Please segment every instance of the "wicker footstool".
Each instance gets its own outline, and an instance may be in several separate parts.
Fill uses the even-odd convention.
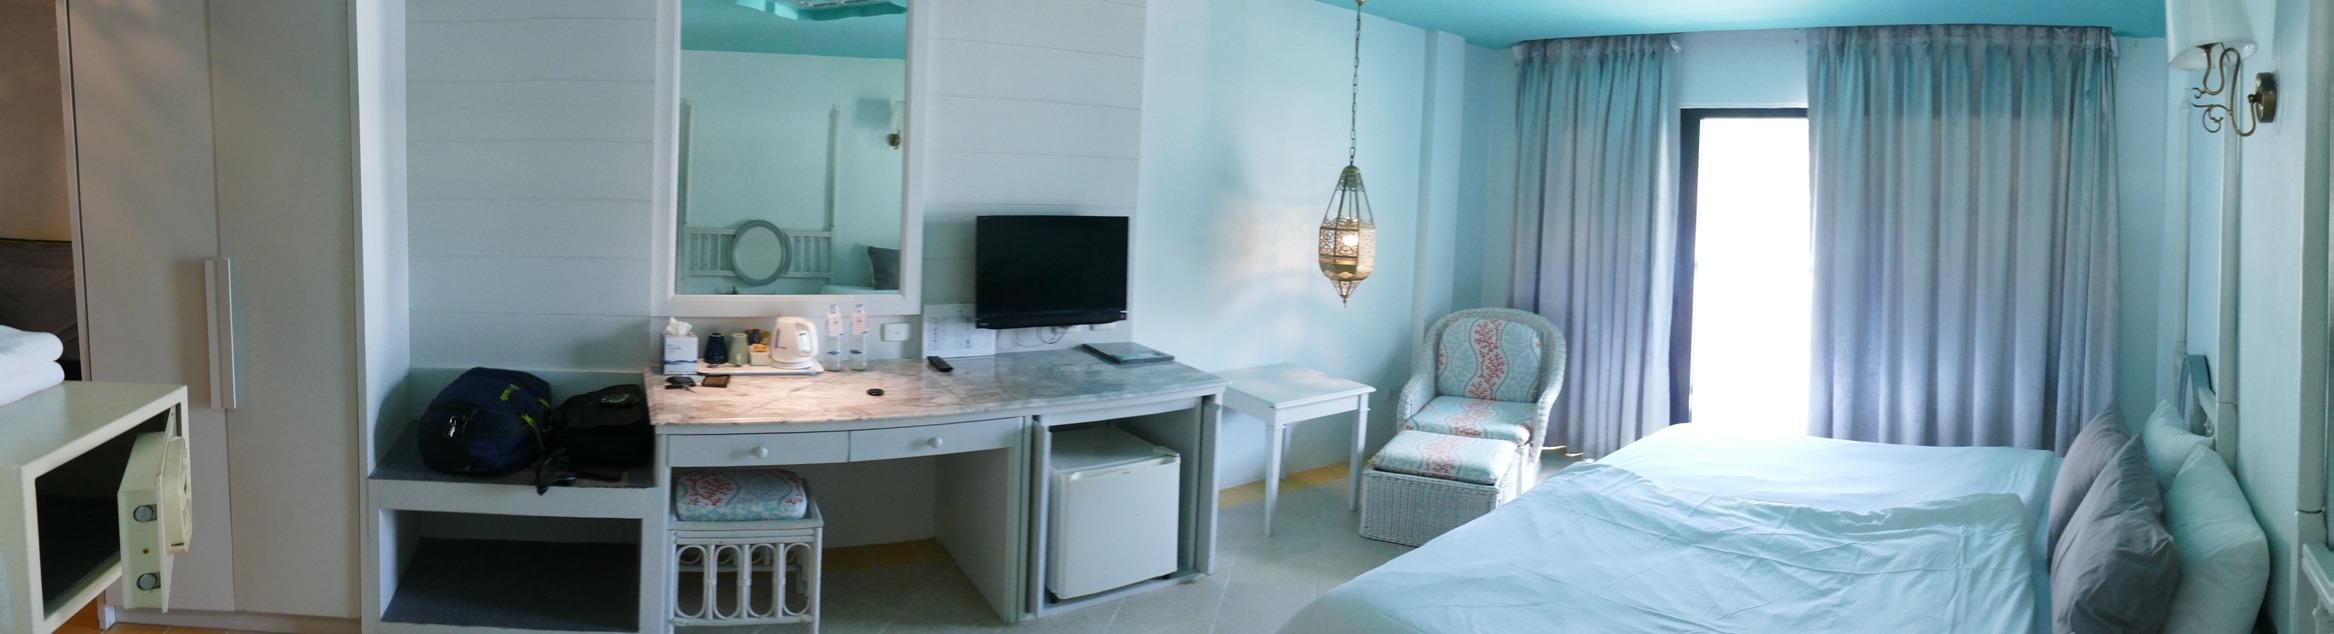
[[[1369,539],[1418,546],[1488,512],[1514,497],[1516,489],[1514,462],[1518,459],[1518,444],[1507,441],[1446,435],[1414,430],[1400,431],[1373,459],[1363,481],[1360,535]]]

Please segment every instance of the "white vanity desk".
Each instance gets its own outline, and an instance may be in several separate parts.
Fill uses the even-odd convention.
[[[672,468],[778,466],[920,458],[936,460],[935,536],[1002,619],[1016,622],[1182,582],[1212,571],[1216,517],[1214,463],[1217,411],[1225,381],[1177,362],[1119,367],[1073,349],[953,360],[954,373],[938,373],[916,360],[876,361],[868,371],[828,373],[813,377],[733,376],[728,388],[663,389],[663,375],[646,375],[651,416],[659,435],[658,481],[671,482]],[[1169,577],[1067,602],[1056,602],[1043,591],[1051,429],[1106,420],[1183,454],[1180,570]],[[666,570],[643,575],[670,584]],[[822,499],[818,482],[810,482],[814,499]]]

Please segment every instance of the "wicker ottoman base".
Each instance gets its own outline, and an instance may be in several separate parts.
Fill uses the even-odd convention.
[[[1371,469],[1364,473],[1361,515],[1359,534],[1365,538],[1413,546],[1418,546],[1491,511],[1512,497],[1513,486],[1490,486],[1387,472]]]

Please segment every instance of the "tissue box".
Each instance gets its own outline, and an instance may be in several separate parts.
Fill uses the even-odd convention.
[[[688,375],[697,373],[698,345],[698,336],[665,336],[662,357],[662,373],[668,375]]]

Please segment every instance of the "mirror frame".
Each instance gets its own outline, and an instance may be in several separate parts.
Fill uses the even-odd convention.
[[[895,292],[860,295],[682,295],[677,287],[680,86],[681,0],[659,2],[658,21],[658,56],[655,77],[656,109],[652,244],[651,312],[653,317],[761,317],[777,315],[821,316],[829,305],[864,305],[870,315],[887,316],[920,314],[923,271],[923,212],[926,196],[923,180],[927,158],[923,143],[929,115],[921,106],[929,95],[931,61],[919,38],[929,30],[930,12],[919,8],[924,2],[909,2],[907,14],[906,107],[902,133],[903,167],[900,256],[900,289]]]

